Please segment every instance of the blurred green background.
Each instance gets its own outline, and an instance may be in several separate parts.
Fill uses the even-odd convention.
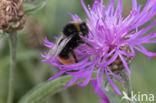
[[[53,36],[60,35],[61,30],[64,25],[68,23],[71,19],[68,13],[78,14],[83,20],[87,17],[81,5],[80,0],[48,0],[46,6],[41,10],[34,14],[27,17],[27,22],[25,26],[24,30],[20,31],[18,36],[17,59],[17,63],[15,85],[15,98],[14,103],[15,103],[26,93],[35,86],[40,83],[47,80],[51,76],[57,72],[58,72],[57,68],[45,63],[41,62],[42,58],[41,58],[40,54],[48,50],[43,45],[43,41],[46,35],[50,41],[54,40]],[[133,90],[136,93],[140,92],[143,93],[151,93],[156,95],[156,57],[154,57],[149,60],[142,54],[136,51],[136,58],[133,59],[131,67],[132,74],[131,75],[131,79]],[[82,87],[74,86],[67,89],[53,96],[50,96],[40,103],[97,103],[99,102],[97,94],[96,96],[90,83],[87,87]],[[8,79],[9,75],[8,74],[10,65],[9,58],[9,52],[8,39],[9,38],[5,37],[0,39],[0,103],[6,103],[8,84]],[[124,0],[124,8],[123,15],[125,16],[129,14],[131,7],[131,0]],[[155,43],[151,45],[145,45],[150,51],[156,52],[156,48]],[[94,0],[85,0],[85,4],[92,4]],[[156,18],[154,18],[143,27],[145,27],[152,23]],[[142,0],[138,3],[144,5],[146,0]],[[150,30],[156,32],[156,28],[152,28],[154,29]],[[105,0],[105,3],[108,4],[107,0]]]

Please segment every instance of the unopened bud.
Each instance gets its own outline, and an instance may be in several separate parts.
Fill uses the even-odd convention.
[[[5,32],[9,32],[7,33],[13,32],[19,30],[23,28],[26,20],[26,16],[25,16],[22,4],[22,0],[0,0],[0,29],[1,29]]]

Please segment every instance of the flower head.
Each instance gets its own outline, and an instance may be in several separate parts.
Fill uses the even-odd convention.
[[[22,7],[23,0],[0,0],[0,29],[1,29],[5,32],[13,32],[17,30],[19,30],[23,28],[26,20],[26,17],[24,13],[23,6]]]
[[[91,79],[92,73],[97,70],[96,83],[97,81],[97,87],[100,87],[102,82],[103,76],[106,76],[110,84],[114,89],[116,93],[121,95],[121,93],[117,86],[113,82],[110,75],[112,75],[121,82],[124,82],[117,76],[115,71],[119,71],[124,68],[130,73],[129,67],[129,63],[130,59],[135,57],[135,50],[136,50],[144,54],[149,58],[152,56],[156,56],[156,53],[150,52],[142,45],[148,43],[156,43],[156,34],[153,32],[147,35],[144,34],[156,25],[156,21],[145,28],[140,29],[140,27],[147,23],[151,18],[155,16],[156,12],[156,0],[147,0],[145,7],[142,10],[142,6],[137,4],[137,0],[132,0],[132,9],[129,15],[125,19],[122,15],[123,4],[122,6],[122,0],[118,0],[117,8],[114,7],[115,0],[110,0],[110,4],[107,6],[103,6],[103,0],[99,1],[95,0],[92,7],[88,6],[88,8],[82,0],[81,1],[82,5],[88,17],[87,21],[90,31],[87,38],[81,37],[89,44],[93,46],[91,47],[84,44],[81,45],[74,51],[79,61],[79,62],[74,64],[68,65],[64,65],[60,64],[57,58],[51,63],[50,58],[43,61],[50,63],[55,66],[59,67],[60,71],[59,73],[53,76],[50,80],[51,80],[65,73],[74,77],[66,87],[71,85],[77,81],[77,79],[86,79],[82,83],[76,82],[80,86],[84,86],[88,84]],[[81,19],[76,15],[71,15],[73,21],[81,21]],[[52,48],[53,44],[46,39],[45,44],[47,47]],[[76,72],[69,72],[73,70]],[[46,57],[46,55],[42,57]]]

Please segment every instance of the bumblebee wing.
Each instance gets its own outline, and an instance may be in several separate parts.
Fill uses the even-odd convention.
[[[60,37],[56,42],[53,47],[49,50],[48,54],[48,58],[50,56],[54,56],[56,54],[57,50],[57,49],[59,45],[64,39],[65,38],[62,34]]]
[[[54,48],[50,49],[47,56],[48,58],[52,56],[52,60],[54,60],[61,52],[66,45],[72,38],[74,35],[69,35],[71,36],[66,37],[63,35],[61,35],[61,36],[57,41],[53,47]]]

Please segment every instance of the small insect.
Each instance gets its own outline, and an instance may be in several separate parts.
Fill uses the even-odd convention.
[[[74,52],[74,49],[78,47],[81,44],[85,43],[80,36],[81,35],[85,37],[89,36],[88,35],[89,29],[86,23],[84,22],[72,22],[68,24],[63,28],[62,34],[58,40],[56,42],[51,50],[49,51],[48,56],[49,58],[49,56],[53,56],[52,60],[56,58],[57,56],[59,60],[62,64],[67,65],[77,63],[78,61]]]

